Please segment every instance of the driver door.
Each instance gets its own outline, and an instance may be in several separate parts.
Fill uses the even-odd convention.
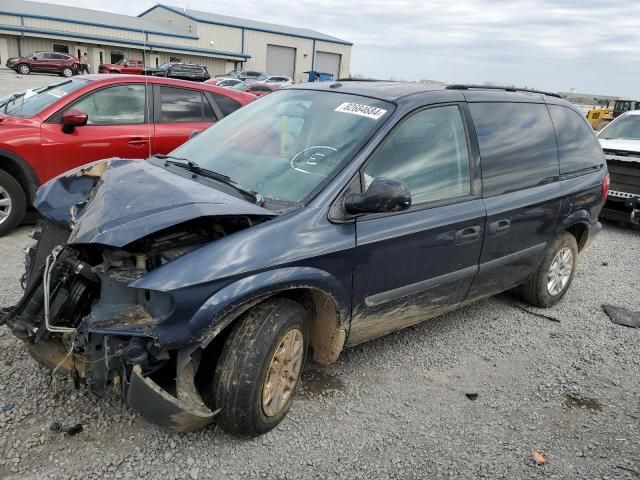
[[[137,159],[143,159],[149,157],[153,131],[147,120],[146,112],[147,92],[145,84],[123,84],[107,87],[91,92],[73,104],[66,106],[41,125],[41,146],[43,158],[47,159],[47,175],[52,176],[93,161],[115,157]],[[69,133],[64,133],[61,122],[62,113],[70,108],[76,108],[88,114],[87,125],[76,127]]]
[[[479,167],[471,152],[460,105],[452,104],[425,109],[409,115],[387,138],[361,170],[364,189],[376,178],[383,177],[399,180],[408,185],[412,196],[412,207],[405,212],[365,215],[357,218],[355,264],[353,280],[353,314],[348,343],[355,344],[416,323],[453,308],[464,300],[472,281],[478,270],[486,212],[478,190]]]

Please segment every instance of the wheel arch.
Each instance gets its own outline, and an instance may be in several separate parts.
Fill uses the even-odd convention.
[[[202,348],[206,348],[214,339],[234,323],[248,310],[269,299],[276,297],[285,297],[297,301],[310,312],[312,320],[310,327],[310,344],[313,349],[315,361],[322,364],[329,364],[336,361],[344,345],[350,317],[350,297],[336,278],[324,271],[310,267],[291,267],[259,273],[234,282],[217,292],[208,299],[188,322],[186,330],[196,335],[194,339]]]
[[[32,168],[24,159],[12,152],[5,149],[0,149],[0,169],[5,171],[14,177],[18,182],[27,196],[28,204],[31,205],[35,198],[36,191],[39,185],[39,181],[37,176]]]

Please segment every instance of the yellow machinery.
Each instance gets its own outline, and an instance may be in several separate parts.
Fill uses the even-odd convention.
[[[608,124],[613,118],[614,109],[606,107],[601,107],[590,110],[587,114],[587,120],[588,122],[594,130],[598,131]]]

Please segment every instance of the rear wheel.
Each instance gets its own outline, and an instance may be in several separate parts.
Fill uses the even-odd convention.
[[[27,203],[26,196],[19,183],[11,175],[0,169],[0,237],[13,230],[22,220],[26,211]]]
[[[524,300],[537,307],[549,307],[554,305],[562,299],[572,282],[577,265],[578,249],[575,237],[567,232],[563,232],[556,238],[547,251],[543,260],[535,274],[524,284],[520,288],[520,292]]]
[[[64,77],[68,77],[72,76],[74,72],[72,68],[70,67],[64,67],[61,71],[61,75]]]
[[[22,63],[24,64],[22,64],[18,65],[17,69],[18,73],[25,75],[28,75],[31,71],[30,65]]]
[[[303,365],[308,343],[308,330],[306,312],[300,304],[289,299],[277,298],[260,304],[249,311],[231,333],[225,344],[217,366],[208,402],[210,407],[221,410],[217,417],[217,423],[227,432],[246,437],[253,437],[269,431],[281,422],[290,408]]]

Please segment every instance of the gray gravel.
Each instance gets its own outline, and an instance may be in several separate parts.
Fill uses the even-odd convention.
[[[287,419],[273,432],[255,440],[239,440],[213,428],[191,434],[173,434],[149,424],[115,398],[97,399],[84,388],[75,391],[71,382],[61,376],[53,386],[48,372],[35,364],[20,342],[0,327],[0,408],[10,405],[14,408],[0,415],[0,478],[236,478],[414,478],[437,477],[480,478],[636,478],[640,468],[640,410],[637,391],[640,383],[640,331],[612,324],[599,306],[605,302],[640,310],[639,233],[608,225],[596,242],[582,255],[572,289],[558,306],[543,312],[561,320],[559,324],[514,308],[510,295],[498,296],[345,352],[337,364],[329,367],[308,366],[298,396]],[[22,255],[29,229],[23,228],[0,241],[0,304],[9,304],[19,299]],[[72,438],[48,431],[53,420],[66,426],[81,422],[85,431]],[[530,456],[535,449],[545,456],[548,464],[535,467]],[[479,393],[477,401],[468,400],[464,393]],[[585,399],[590,408],[575,405]]]
[[[514,298],[504,294],[352,349],[331,367],[308,366],[299,393],[286,420],[271,433],[254,440],[239,440],[213,428],[191,434],[171,434],[148,423],[115,398],[97,399],[84,388],[76,391],[70,381],[60,376],[53,385],[49,372],[38,366],[5,327],[0,327],[0,413],[0,444],[0,478],[69,479],[118,478],[213,479],[280,478],[410,479],[415,478],[515,478],[600,479],[637,478],[640,473],[640,398],[640,331],[614,325],[600,309],[603,302],[640,310],[640,233],[608,225],[593,245],[581,256],[574,284],[562,303],[544,313],[561,320],[558,324],[513,307]],[[19,299],[23,251],[30,229],[25,227],[0,240],[0,305],[12,304]],[[48,430],[55,420],[66,426],[82,423],[85,431],[71,438]],[[536,467],[530,452],[542,452],[548,463]],[[469,400],[464,394],[478,393],[478,400]]]

